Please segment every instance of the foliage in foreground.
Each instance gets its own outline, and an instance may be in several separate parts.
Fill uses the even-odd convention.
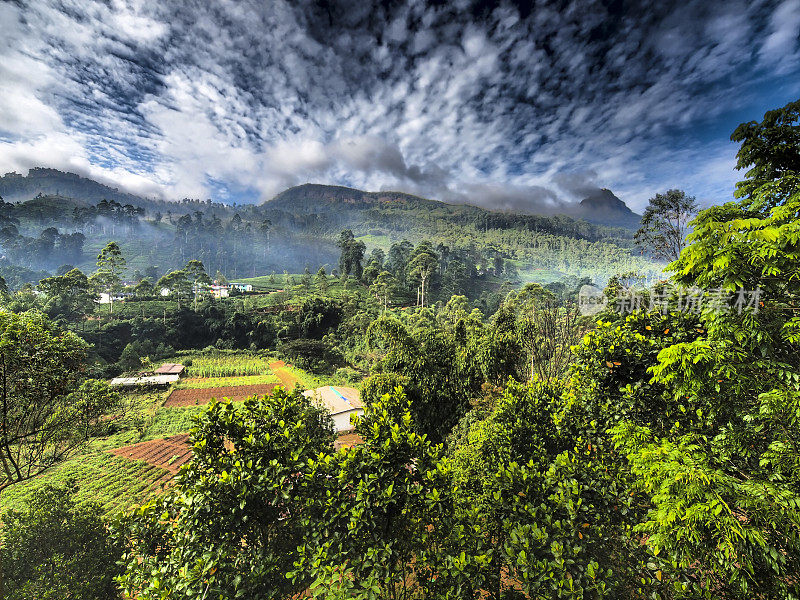
[[[0,423],[0,491],[14,483],[32,478],[77,452],[94,433],[107,427],[101,418],[119,403],[119,396],[103,382],[85,379],[87,345],[74,334],[60,330],[43,315],[35,313],[14,314],[0,309]]]
[[[37,490],[24,510],[4,512],[3,517],[3,559],[0,563],[4,598],[16,600],[66,600],[74,598],[92,600],[113,600],[120,597],[114,578],[120,571],[117,561],[121,558],[122,548],[110,539],[103,521],[101,507],[95,504],[78,504],[75,499],[76,487],[68,483],[60,486],[46,485]]]

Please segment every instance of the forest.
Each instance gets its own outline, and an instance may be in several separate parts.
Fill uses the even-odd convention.
[[[187,199],[177,202],[157,201],[103,190],[113,197],[96,200],[98,192],[88,179],[80,186],[70,187],[68,174],[40,168],[26,178],[9,174],[0,178],[0,190],[7,189],[16,199],[25,185],[44,180],[43,188],[57,191],[14,202],[0,201],[0,274],[14,290],[71,266],[92,271],[98,251],[112,240],[125,252],[133,276],[135,271],[153,271],[152,281],[192,260],[200,260],[211,274],[221,271],[230,279],[325,268],[330,273],[337,269],[339,232],[349,230],[370,248],[388,253],[393,245],[406,241],[415,245],[426,240],[447,252],[468,257],[483,274],[499,260],[511,267],[503,280],[551,282],[565,277],[589,277],[602,283],[617,272],[637,271],[655,278],[665,263],[636,251],[632,229],[599,225],[561,215],[545,216],[494,212],[468,205],[452,205],[399,193],[368,193],[353,189],[309,184],[292,188],[259,205],[231,205]],[[87,196],[70,197],[61,194],[86,191]]]
[[[572,221],[486,215],[478,209],[412,203],[292,214],[288,208],[252,207],[227,217],[181,208],[155,215],[114,201],[75,206],[71,225],[55,226],[48,198],[38,198],[39,218],[26,203],[0,205],[2,243],[10,266],[0,281],[0,365],[2,548],[0,598],[119,599],[214,598],[435,599],[604,598],[703,599],[800,598],[800,183],[800,105],[798,100],[734,130],[741,176],[733,200],[702,210],[679,189],[653,196],[635,236]],[[146,370],[159,361],[182,362],[192,371],[177,391],[216,385],[271,385],[270,392],[178,407],[158,392],[127,393],[106,383],[110,377]],[[357,443],[341,445],[329,414],[301,391],[321,384],[357,387],[365,410],[352,420]],[[325,240],[292,265],[252,273],[245,257],[272,256],[292,235],[299,245],[306,235]],[[158,472],[124,458],[124,449],[156,440],[189,444]],[[155,265],[124,242],[142,229],[164,244]],[[536,263],[561,265],[552,281],[526,281],[521,272]],[[578,302],[587,287],[599,287],[599,312],[585,313]],[[210,291],[229,279],[250,289],[215,298]],[[600,272],[587,267],[608,252]],[[416,236],[396,225],[413,220]]]

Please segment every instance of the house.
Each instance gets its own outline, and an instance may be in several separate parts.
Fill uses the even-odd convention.
[[[225,285],[214,284],[209,287],[211,293],[214,298],[218,299],[223,298],[227,298],[229,295],[229,288]]]
[[[230,289],[235,289],[240,292],[252,292],[253,288],[252,284],[236,283],[230,283],[229,285]]]
[[[110,304],[112,301],[112,297],[109,293],[101,292],[95,300],[96,303],[101,304]],[[125,297],[120,294],[113,294],[113,301],[116,302],[123,301]]]
[[[352,431],[351,416],[356,415],[363,415],[364,411],[360,398],[359,390],[350,387],[332,386],[325,386],[316,389],[303,391],[303,395],[311,398],[330,412],[337,433]]]

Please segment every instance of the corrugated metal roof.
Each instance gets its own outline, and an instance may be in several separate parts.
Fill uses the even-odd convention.
[[[164,363],[158,368],[154,372],[157,374],[181,374],[185,369],[184,365],[175,363]]]
[[[354,388],[339,386],[326,386],[311,390],[307,390],[303,395],[316,398],[329,410],[332,415],[359,410],[363,410],[363,406],[360,400],[360,394],[358,390]]]
[[[163,385],[165,386],[178,381],[180,377],[178,374],[161,374],[163,375],[158,375],[135,377],[124,377],[111,379],[110,386],[124,386],[126,387],[144,385]]]

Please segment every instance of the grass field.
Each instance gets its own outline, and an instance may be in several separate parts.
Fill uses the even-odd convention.
[[[145,441],[187,432],[193,427],[195,418],[201,414],[206,410],[206,406],[193,406],[189,407],[163,407],[158,410],[143,435],[138,441]]]

